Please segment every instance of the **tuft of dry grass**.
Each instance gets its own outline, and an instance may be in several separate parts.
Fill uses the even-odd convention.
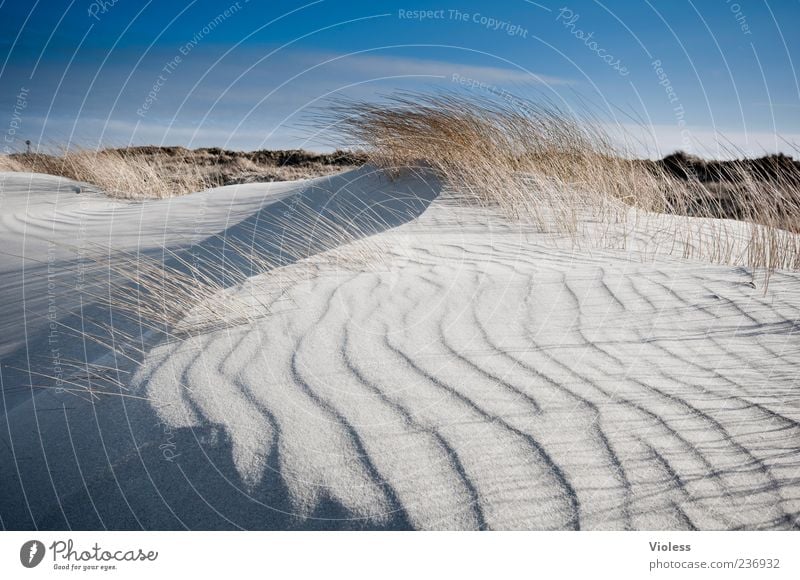
[[[332,265],[363,270],[381,261],[382,250],[371,238],[372,233],[390,228],[394,215],[390,212],[380,214],[355,197],[350,201],[345,194],[332,202],[325,197],[322,210],[312,191],[283,202],[278,202],[274,211],[263,212],[254,219],[238,223],[224,233],[209,237],[201,244],[175,249],[164,247],[157,257],[122,251],[111,253],[101,245],[84,254],[88,260],[87,273],[104,282],[98,291],[84,290],[92,302],[114,313],[114,317],[150,334],[155,339],[182,340],[220,329],[251,323],[272,313],[274,304],[283,298],[287,290],[302,280]],[[119,329],[109,329],[117,344],[130,346],[136,339],[120,333]]]
[[[394,94],[377,103],[339,99],[315,115],[313,122],[337,132],[346,145],[365,152],[371,163],[394,172],[421,165],[432,167],[463,200],[497,206],[512,217],[536,224],[541,230],[569,234],[575,243],[588,243],[606,247],[626,247],[656,231],[646,242],[691,257],[764,269],[767,277],[774,269],[800,269],[800,213],[800,194],[797,183],[789,172],[773,172],[767,180],[747,160],[727,166],[728,185],[722,200],[719,183],[676,175],[668,165],[630,159],[613,145],[611,138],[592,120],[580,118],[550,103],[539,103],[519,98],[497,99],[450,92]],[[733,217],[747,225],[717,219],[695,220],[688,216]]]
[[[351,226],[344,228],[335,219],[321,218],[312,222],[302,219],[285,223],[287,229],[265,240],[256,232],[244,228],[232,237],[218,237],[209,247],[174,250],[165,247],[160,257],[121,251],[109,253],[108,248],[98,245],[83,253],[86,275],[101,282],[83,288],[84,296],[109,316],[110,324],[94,321],[92,330],[62,326],[61,332],[100,347],[105,354],[95,362],[59,360],[65,370],[63,376],[22,369],[36,379],[28,388],[53,389],[91,401],[106,396],[145,398],[128,390],[127,382],[152,347],[158,344],[185,342],[211,332],[250,324],[281,311],[299,307],[292,302],[290,290],[334,263],[337,267],[353,265],[361,271],[372,263],[379,249],[365,237],[368,232]],[[281,251],[276,254],[274,244],[279,238]]]
[[[362,160],[356,156],[339,151],[327,154],[315,154],[300,150],[239,152],[216,148],[191,150],[181,147],[144,146],[95,150],[74,148],[55,155],[40,153],[22,153],[0,156],[0,171],[22,171],[56,175],[95,185],[111,197],[123,199],[157,199],[182,195],[212,187],[244,183],[297,180],[330,175],[362,164]]]
[[[0,155],[0,171],[5,172],[23,172],[27,170],[24,164],[20,162],[17,158],[10,155]]]
[[[591,191],[584,194],[596,197],[600,192],[631,202],[645,202],[643,185],[651,187],[657,182],[645,183],[644,174],[635,163],[619,157],[607,137],[593,125],[580,122],[553,105],[517,100],[506,101],[446,93],[402,93],[378,104],[353,101],[337,101],[319,116],[354,147],[365,151],[373,164],[389,168],[427,165],[442,173],[452,183],[476,200],[498,204],[516,214],[531,208],[530,196],[538,194],[536,190],[565,189],[574,194],[591,186]],[[628,186],[636,179],[642,193],[634,198]]]
[[[59,155],[51,155],[43,153],[25,153],[4,157],[2,169],[9,171],[24,171],[61,176],[78,181],[96,185],[111,197],[125,199],[157,199],[198,191],[207,187],[207,183],[199,171],[188,170],[180,172],[170,171],[163,158],[132,155],[126,155],[123,150],[110,149],[96,150],[71,149],[63,152]]]

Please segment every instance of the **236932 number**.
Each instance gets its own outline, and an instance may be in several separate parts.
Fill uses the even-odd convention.
[[[780,560],[776,558],[740,558],[736,560],[736,568],[747,569],[762,569],[780,568]]]

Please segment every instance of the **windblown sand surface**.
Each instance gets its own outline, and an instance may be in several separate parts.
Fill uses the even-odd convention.
[[[0,420],[0,522],[4,528],[244,529],[780,529],[800,527],[800,340],[800,274],[777,272],[764,295],[745,270],[640,251],[651,235],[632,235],[628,250],[579,251],[555,237],[509,221],[487,209],[459,205],[424,173],[391,180],[365,169],[308,182],[231,186],[170,200],[130,203],[109,200],[63,179],[31,174],[0,174],[0,344],[3,414]],[[332,219],[360,221],[358,232],[372,234],[344,247],[309,240],[306,260],[287,255],[273,271],[257,272],[224,290],[262,314],[245,323],[193,332],[191,312],[179,339],[155,340],[139,335],[147,353],[140,365],[129,364],[119,353],[80,337],[102,320],[114,324],[114,314],[91,301],[111,281],[106,270],[86,266],[87,247],[159,257],[163,249],[211,255],[219,238],[259,236],[259,247],[281,248],[281,222],[299,201]],[[46,388],[64,361],[73,361],[72,374],[114,375],[131,390],[91,399]]]

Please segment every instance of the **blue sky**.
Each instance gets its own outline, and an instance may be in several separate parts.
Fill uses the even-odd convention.
[[[635,153],[659,155],[679,148],[706,155],[726,155],[717,142],[728,142],[751,154],[779,150],[795,153],[788,143],[800,143],[800,88],[796,71],[800,66],[800,1],[754,0],[526,1],[393,2],[198,0],[155,1],[113,0],[7,0],[0,4],[1,82],[0,107],[5,148],[21,149],[26,138],[41,146],[73,142],[85,145],[173,144],[244,149],[289,147],[328,148],[332,137],[314,134],[306,122],[309,111],[333,94],[372,99],[393,91],[441,88],[502,96],[502,91],[551,100],[564,107],[594,114],[620,140],[624,134]]]

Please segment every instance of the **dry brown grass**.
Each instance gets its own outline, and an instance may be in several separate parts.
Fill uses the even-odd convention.
[[[121,150],[107,149],[97,151],[78,149],[72,149],[57,155],[34,153],[18,154],[12,157],[5,157],[0,168],[7,171],[24,171],[62,176],[71,179],[96,185],[111,197],[126,199],[154,199],[175,196],[203,189],[208,186],[199,171],[188,170],[180,172],[170,171],[162,158],[126,155]]]
[[[800,238],[789,225],[800,225],[800,192],[792,179],[780,175],[770,180],[759,179],[744,161],[730,167],[737,186],[726,190],[727,202],[738,208],[736,217],[747,226],[720,220],[696,220],[686,216],[698,215],[697,208],[706,208],[705,217],[723,217],[718,185],[694,179],[680,179],[661,165],[631,160],[614,146],[611,139],[594,123],[547,103],[543,104],[519,99],[494,99],[442,92],[397,94],[377,103],[358,101],[336,101],[314,119],[321,127],[332,127],[345,139],[343,144],[366,152],[371,162],[393,171],[420,165],[433,167],[463,199],[500,207],[512,217],[534,223],[543,230],[570,234],[576,243],[622,247],[657,231],[649,242],[685,256],[764,269],[767,275],[775,269],[800,269]],[[674,214],[670,220],[663,220],[664,214]]]
[[[27,170],[23,164],[19,162],[16,158],[9,155],[0,155],[0,171],[7,172],[23,172]]]
[[[557,190],[561,193],[596,198],[603,194],[632,203],[653,206],[661,197],[657,191],[661,181],[647,174],[636,163],[619,157],[608,139],[595,125],[580,122],[556,107],[518,100],[508,101],[463,96],[451,93],[421,94],[411,93],[399,95],[379,104],[349,101],[336,103],[320,115],[348,140],[351,146],[365,150],[373,164],[391,168],[426,165],[438,170],[460,191],[479,201],[500,205],[515,215],[536,210],[533,196]],[[632,185],[638,186],[638,194],[631,193]]]
[[[345,193],[321,211],[312,191],[285,202],[277,202],[277,210],[259,215],[258,220],[240,222],[222,234],[211,236],[200,244],[174,250],[166,246],[155,256],[123,251],[110,252],[101,244],[83,253],[88,263],[85,271],[91,278],[103,281],[99,291],[85,290],[92,302],[114,313],[114,320],[127,322],[107,331],[107,335],[128,352],[134,351],[138,337],[121,330],[132,324],[139,336],[143,330],[152,337],[151,342],[162,340],[184,340],[216,330],[251,323],[274,312],[273,306],[283,298],[288,289],[330,267],[364,271],[381,264],[382,250],[370,235],[376,229],[389,229],[392,225],[375,213],[365,215],[365,204],[355,197],[349,202]]]
[[[167,171],[177,174],[193,173],[201,176],[208,187],[245,183],[280,181],[291,181],[331,175],[363,164],[363,160],[347,153],[338,151],[324,154],[314,153],[302,150],[277,150],[235,151],[218,148],[187,149],[182,147],[167,147],[143,146],[115,150],[126,156],[157,163]]]
[[[94,363],[78,361],[72,364],[61,361],[67,372],[61,377],[30,371],[38,381],[30,387],[41,389],[56,389],[89,400],[98,399],[102,396],[142,397],[129,391],[127,382],[151,349],[158,344],[186,342],[211,332],[250,324],[288,308],[298,308],[291,300],[291,289],[329,267],[355,266],[360,272],[373,265],[379,249],[366,237],[367,233],[351,227],[345,228],[335,219],[318,218],[318,212],[308,207],[308,213],[314,212],[314,221],[303,219],[279,223],[287,229],[274,237],[290,241],[277,256],[271,242],[258,241],[256,233],[243,228],[231,237],[217,237],[211,248],[189,248],[175,251],[165,247],[160,258],[132,252],[110,252],[101,244],[83,252],[86,276],[104,281],[84,289],[84,296],[110,316],[111,324],[95,322],[92,331],[62,325],[61,332],[100,347],[106,353]],[[327,252],[316,253],[320,246],[333,248]],[[295,211],[304,212],[302,202]]]
[[[0,171],[22,171],[56,175],[95,185],[111,197],[125,199],[156,199],[177,196],[213,187],[242,183],[298,180],[333,174],[360,164],[358,159],[341,153],[325,154],[314,154],[302,151],[267,151],[241,152],[218,149],[200,149],[192,150],[181,147],[156,147],[148,146],[97,150],[74,148],[55,155],[40,153],[28,153],[0,156]]]

